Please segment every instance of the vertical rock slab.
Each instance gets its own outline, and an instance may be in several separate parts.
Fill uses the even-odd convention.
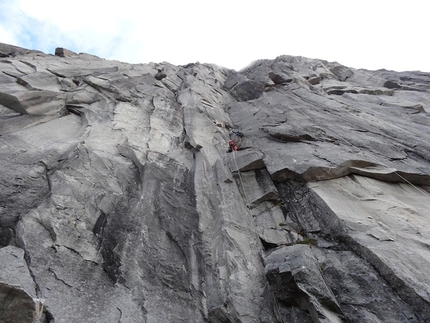
[[[242,193],[244,198],[247,202],[248,206],[252,208],[257,206],[258,204],[268,200],[275,201],[278,199],[278,193],[276,188],[271,179],[269,174],[265,168],[253,171],[245,172],[239,172],[237,175],[237,181]]]
[[[339,250],[333,250],[313,247],[312,251],[317,260],[326,283],[333,292],[340,306],[345,317],[354,322],[400,322],[404,323],[411,322],[422,322],[421,312],[415,313],[407,303],[399,297],[392,297],[396,292],[369,262],[358,256],[353,251]]]
[[[326,284],[323,277],[319,266],[309,246],[303,245],[296,245],[288,247],[281,247],[268,254],[265,259],[266,265],[266,276],[276,297],[286,303],[292,305],[299,306],[304,310],[309,312],[314,322],[339,323],[343,321],[343,317],[336,299],[331,290]]]
[[[355,176],[317,183],[312,183],[310,186],[339,219],[343,230],[327,225],[322,229],[347,242],[353,250],[369,261],[390,284],[394,287],[401,298],[417,312],[424,317],[430,316],[430,283],[427,275],[416,269],[430,266],[429,259],[428,242],[430,238],[427,209],[425,205],[428,199],[427,195],[418,192],[416,187],[406,184],[395,185],[359,176]],[[321,218],[321,222],[328,222]]]

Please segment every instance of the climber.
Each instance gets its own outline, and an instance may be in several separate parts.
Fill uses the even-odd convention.
[[[245,135],[241,132],[237,131],[232,133],[234,134],[239,138],[238,141],[231,139],[228,144],[229,144],[229,147],[228,152],[237,151],[238,151],[242,143],[242,139],[244,136]]]
[[[234,140],[230,140],[228,144],[229,144],[229,147],[228,152],[237,151],[239,150],[239,144],[238,146]]]

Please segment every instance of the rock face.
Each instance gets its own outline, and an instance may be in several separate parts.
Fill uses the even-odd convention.
[[[414,322],[426,323],[430,318],[430,215],[427,207],[430,203],[430,73],[356,70],[335,63],[290,56],[258,61],[239,72],[207,64],[172,65],[167,63],[129,64],[58,48],[56,56],[0,44],[0,114],[0,322]],[[228,143],[237,129],[245,134],[239,152],[227,153]]]

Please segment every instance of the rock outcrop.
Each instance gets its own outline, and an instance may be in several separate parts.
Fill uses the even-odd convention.
[[[427,207],[430,202],[430,146],[429,141],[430,77],[429,73],[355,70],[333,62],[288,56],[258,61],[239,72],[208,64],[172,65],[168,63],[130,64],[58,48],[54,56],[1,43],[0,82],[0,322],[402,322],[426,322],[430,320],[430,217]],[[239,152],[227,153],[228,143],[237,129],[245,134]]]

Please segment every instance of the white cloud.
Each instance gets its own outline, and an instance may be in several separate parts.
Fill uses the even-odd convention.
[[[430,50],[425,42],[427,35],[425,1],[413,0],[408,2],[392,0],[349,2],[338,0],[319,0],[297,1],[275,0],[263,2],[220,0],[213,2],[198,0],[119,1],[77,0],[67,3],[51,0],[20,0],[16,1],[0,1],[0,41],[52,53],[56,47],[65,47],[78,52],[88,52],[102,57],[136,63],[169,61],[174,64],[184,64],[197,61],[212,63],[231,68],[239,69],[258,59],[273,58],[279,55],[297,55],[334,61],[353,67],[373,69],[383,68],[399,70],[414,69],[430,71]]]
[[[14,44],[18,43],[18,39],[15,37],[15,33],[11,33],[10,30],[7,30],[4,28],[5,27],[0,25],[0,38],[1,42],[8,44]]]

